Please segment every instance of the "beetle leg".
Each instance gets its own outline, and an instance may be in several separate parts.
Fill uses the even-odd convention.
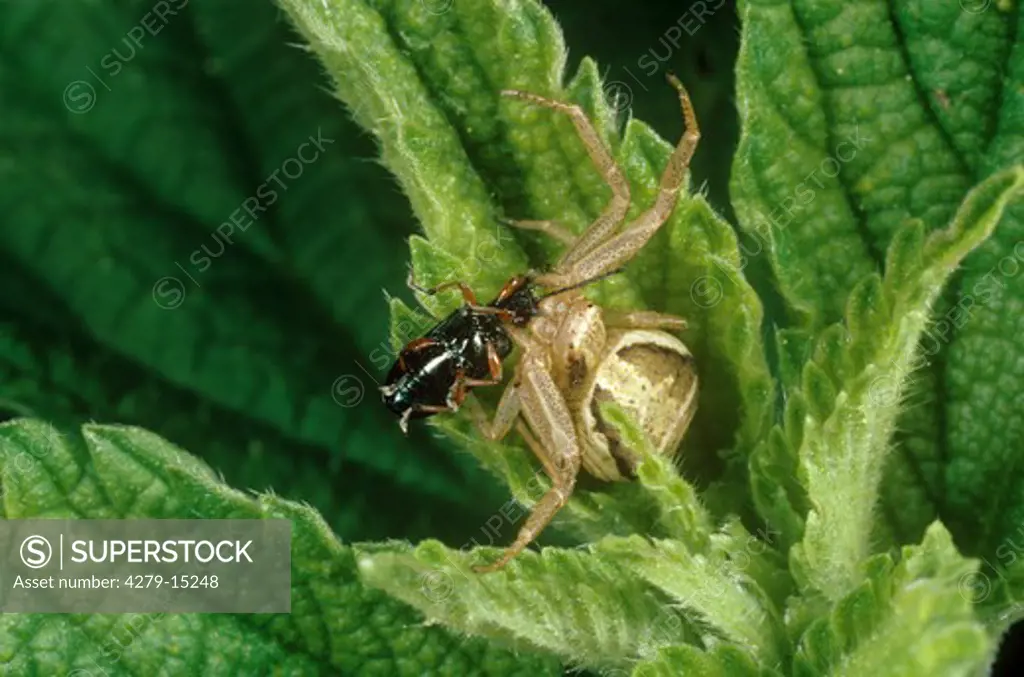
[[[496,350],[493,343],[486,343],[488,358],[488,363],[491,379],[464,379],[467,386],[474,387],[480,387],[498,385],[502,381],[503,375],[503,371],[501,359]]]
[[[478,573],[492,572],[502,568],[532,542],[565,504],[572,493],[581,466],[582,452],[568,406],[543,362],[529,354],[524,357],[518,392],[524,417],[539,440],[528,436],[527,442],[538,457],[553,484],[536,504],[513,542],[494,563],[472,567]]]
[[[461,406],[465,399],[467,391],[467,381],[463,369],[457,369],[454,382],[449,390],[446,400],[448,407],[453,411],[457,412]]]
[[[446,406],[432,405],[415,404],[404,411],[399,421],[399,426],[404,434],[408,434],[408,423],[410,418],[413,413],[423,412],[428,413],[441,413],[455,411],[450,407]]]
[[[487,306],[470,304],[469,307],[476,313],[488,315],[495,315],[507,322],[512,322],[514,319],[514,315],[509,311],[504,309],[491,306]]]
[[[491,376],[494,381],[498,382],[502,379],[503,371],[501,359],[493,342],[488,342],[487,344],[488,362]]]
[[[421,337],[411,341],[404,347],[402,352],[415,352],[429,345],[436,343],[436,340],[426,337]]]
[[[525,275],[516,275],[509,279],[502,288],[496,298],[489,306],[494,306],[500,304],[531,283],[532,279],[529,273]]]
[[[399,354],[398,359],[401,368],[404,372],[406,370],[405,355],[421,350],[429,345],[433,345],[437,342],[433,339],[425,337],[421,337],[413,340],[404,347]]]
[[[449,403],[453,404],[452,409],[457,412],[465,400],[469,388],[491,386],[500,384],[502,379],[502,364],[493,343],[487,343],[489,367],[492,379],[479,379],[467,378],[461,369],[457,371],[455,381],[449,393]]]
[[[460,281],[450,281],[428,288],[420,286],[414,279],[414,271],[410,268],[407,280],[407,286],[413,290],[431,296],[450,288],[459,288],[466,303],[472,306],[478,305],[478,301],[472,289],[466,284]]]
[[[483,387],[497,385],[502,381],[499,379],[495,380],[489,379],[473,379],[467,378],[463,380],[467,387]]]
[[[628,329],[656,329],[679,330],[686,329],[688,325],[686,320],[679,316],[651,311],[626,311],[604,310],[603,314],[605,325],[609,327]]]
[[[700,133],[692,103],[684,87],[676,77],[670,74],[668,78],[671,85],[677,89],[684,116],[685,132],[674,150],[662,175],[658,193],[654,205],[642,213],[633,221],[624,226],[622,232],[610,238],[592,239],[588,236],[597,226],[591,228],[559,263],[553,272],[536,277],[537,283],[545,287],[564,287],[579,283],[620,267],[630,260],[647,243],[670,216],[675,207],[683,180],[700,138]],[[602,235],[609,235],[612,229],[607,229]]]
[[[606,239],[619,223],[624,219],[630,203],[630,190],[628,182],[589,119],[579,106],[551,100],[534,94],[512,90],[503,90],[501,95],[513,97],[556,110],[569,116],[589,156],[603,178],[612,191],[613,196],[605,209],[561,257],[555,269],[560,269],[578,260],[582,254]]]

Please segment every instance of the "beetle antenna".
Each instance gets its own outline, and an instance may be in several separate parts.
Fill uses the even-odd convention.
[[[539,298],[546,298],[584,287],[620,273],[624,270],[624,266],[611,271],[603,273],[599,275],[582,281],[573,285],[566,287],[544,294]]]

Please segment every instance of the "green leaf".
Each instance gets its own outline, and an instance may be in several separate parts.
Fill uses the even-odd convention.
[[[710,677],[772,677],[781,674],[764,666],[759,667],[746,653],[728,645],[723,645],[710,652],[704,652],[692,646],[676,646],[660,650],[657,658],[639,664],[632,673],[632,677],[674,677],[681,674],[692,674]]]
[[[967,253],[990,235],[1011,198],[1024,187],[1024,169],[1018,168],[999,173],[972,190],[948,228],[934,233],[922,243],[920,224],[908,226],[897,234],[889,248],[886,278],[881,282],[869,276],[851,293],[846,317],[851,341],[838,357],[847,365],[832,365],[835,373],[849,372],[838,393],[818,384],[831,381],[819,371],[805,371],[804,392],[809,414],[804,421],[799,452],[800,473],[812,507],[807,515],[803,541],[792,550],[795,572],[805,591],[814,590],[834,602],[859,582],[858,564],[871,553],[874,512],[888,444],[898,414],[905,377],[914,370],[918,342],[928,322],[928,312],[944,283]],[[865,317],[875,317],[864,308],[877,304],[880,298],[891,314],[875,326],[864,324]],[[852,353],[868,359],[854,364]],[[862,346],[871,345],[870,355]]]
[[[658,526],[662,532],[685,543],[688,547],[697,552],[706,551],[710,544],[709,534],[712,528],[711,518],[692,485],[680,477],[671,460],[656,453],[650,442],[625,411],[612,400],[600,404],[602,418],[617,434],[627,448],[637,450],[642,460],[636,470],[638,484],[644,491],[647,499],[655,504]]]
[[[487,637],[518,648],[540,648],[558,655],[571,664],[596,668],[621,668],[655,653],[658,648],[688,641],[694,637],[684,617],[664,602],[664,598],[621,567],[584,552],[547,548],[540,554],[528,552],[516,558],[501,572],[482,576],[469,571],[469,563],[480,564],[498,554],[496,548],[478,548],[473,554],[452,550],[435,541],[427,541],[415,547],[400,543],[362,546],[359,553],[359,567],[363,580],[420,609],[429,620],[439,622],[473,636]]]
[[[219,127],[216,100],[195,96],[204,79],[199,61],[180,60],[174,46],[190,38],[189,25],[174,8],[165,13],[165,20],[150,24],[165,30],[164,39],[135,43],[125,37],[150,7],[136,1],[103,5],[77,3],[56,14],[48,5],[8,4],[4,7],[0,46],[4,54],[0,83],[13,96],[6,101],[2,148],[9,154],[49,133],[50,144],[40,145],[32,165],[4,169],[21,180],[40,177],[39,164],[52,176],[51,196],[61,181],[69,180],[86,157],[94,162],[97,188],[109,182],[114,167],[140,179],[135,195],[150,195],[156,204],[178,206],[178,216],[193,231],[192,249],[198,249],[248,196],[248,183],[237,173],[232,158],[237,149]],[[253,228],[237,239],[239,246],[270,264],[279,260],[280,253],[264,229]],[[79,158],[63,169],[51,158],[68,148],[77,148]],[[47,209],[36,204],[37,214],[54,216],[61,210],[58,202]],[[149,126],[160,127],[160,135],[138,133]],[[167,148],[190,147],[191,153],[166,153]],[[18,49],[30,35],[33,48]],[[10,215],[12,221],[23,222],[20,212]],[[105,195],[100,208],[115,195]],[[19,75],[33,73],[31,82]],[[155,213],[147,220],[160,221]],[[50,49],[63,45],[55,55]]]
[[[679,542],[666,540],[650,541],[634,536],[629,538],[608,538],[598,543],[597,552],[616,562],[672,597],[677,605],[692,613],[711,629],[701,638],[706,645],[714,646],[720,642],[728,642],[750,653],[761,665],[778,665],[784,653],[782,623],[770,599],[746,570],[753,565],[752,560],[762,558],[768,546],[752,536],[739,543],[731,539],[704,553],[694,551]]]
[[[1000,83],[991,63],[1004,61],[1012,28],[999,11],[966,13],[960,6],[908,1],[891,10],[883,1],[851,6],[796,1],[782,4],[751,0],[743,5],[744,24],[761,28],[745,32],[737,69],[744,131],[733,176],[733,199],[742,223],[747,230],[771,234],[773,267],[789,304],[816,325],[838,320],[847,290],[874,267],[891,238],[908,219],[919,219],[932,230],[949,220],[970,184],[984,176],[970,175],[992,130]],[[969,38],[985,45],[984,55],[950,59]],[[968,147],[973,163],[962,155]]]
[[[738,108],[743,132],[733,165],[731,197],[741,225],[748,233],[765,243],[782,294],[792,310],[813,327],[839,319],[844,297],[853,284],[873,269],[870,249],[863,241],[856,216],[838,179],[838,154],[842,143],[843,158],[862,158],[862,163],[873,155],[867,144],[882,141],[854,123],[832,120],[833,108],[816,69],[815,55],[805,47],[808,38],[803,23],[806,7],[752,0],[744,3],[740,12],[745,28],[737,65]],[[845,22],[837,22],[827,35],[837,43],[833,49],[854,44]],[[833,106],[849,115],[865,115],[865,105],[854,108]],[[824,7],[814,17],[823,22],[827,11]],[[859,7],[851,13],[865,14],[870,10]],[[838,14],[841,6],[835,5],[831,13]]]
[[[1024,15],[1014,2],[938,3],[916,0],[846,4],[793,0],[784,3],[750,0],[742,4],[743,38],[737,66],[737,95],[743,132],[732,176],[732,196],[742,230],[768,244],[768,256],[793,324],[816,330],[840,319],[847,294],[864,275],[879,267],[891,240],[903,225],[917,220],[929,233],[948,221],[970,187],[1019,162],[1024,151],[1021,90],[1024,85]],[[935,325],[923,339],[921,352],[927,356],[905,390],[908,405],[900,416],[884,482],[878,539],[900,543],[916,541],[929,521],[940,514],[967,552],[990,554],[1024,516],[1019,488],[1019,450],[1024,439],[1019,399],[1005,396],[1024,388],[1018,318],[1024,292],[1020,243],[1024,234],[1024,207],[1019,199],[1008,206],[994,235],[968,258],[935,308]]]
[[[284,170],[283,165],[311,135],[323,149],[295,181],[286,181],[288,188],[270,208],[278,218],[261,221],[292,267],[307,281],[310,293],[350,330],[361,361],[367,355],[370,369],[381,370],[377,355],[388,353],[381,340],[380,288],[401,282],[405,267],[403,252],[393,242],[407,234],[413,220],[407,202],[394,198],[392,180],[383,167],[369,161],[377,154],[371,139],[362,134],[357,125],[339,112],[338,102],[321,87],[312,85],[320,80],[320,66],[312,55],[293,47],[298,38],[288,27],[271,1],[219,0],[193,5],[195,31],[209,48],[209,58],[216,61],[224,86],[225,98],[244,114],[241,144],[260,180]],[[246,27],[244,39],[228,40],[243,22]],[[318,145],[304,147],[303,157],[313,157]],[[346,322],[354,317],[363,317],[363,322]],[[356,236],[360,246],[350,246]],[[273,92],[272,103],[266,93]]]
[[[1021,475],[1020,452],[1024,439],[1020,398],[1006,395],[1021,392],[1024,382],[1020,343],[1012,338],[1019,335],[1024,280],[1024,201],[1018,200],[1010,206],[994,236],[970,260],[960,285],[957,302],[944,318],[951,336],[942,376],[948,390],[944,412],[947,437],[944,495],[948,497],[942,515],[966,552],[992,554],[1009,535],[1015,535],[1024,517],[1024,495],[1020,490]],[[994,74],[985,77],[989,96],[1000,96],[1001,105],[996,118],[987,121],[985,129],[993,133],[978,165],[980,174],[991,173],[1024,157],[1024,104],[1019,93],[1024,89],[1024,15],[1017,4],[1013,12],[988,12],[987,25],[998,37],[998,51],[991,52],[991,58],[1005,58],[1000,80],[994,81]],[[977,515],[985,515],[979,526]]]
[[[485,493],[478,470],[423,441],[425,454],[401,454],[402,439],[389,414],[369,398],[359,406],[340,406],[331,384],[346,377],[354,394],[373,394],[373,383],[362,371],[373,343],[335,324],[321,303],[310,300],[306,270],[296,273],[291,251],[277,246],[267,232],[289,201],[306,201],[298,186],[306,180],[314,184],[332,167],[366,163],[326,151],[282,189],[256,164],[241,171],[230,158],[246,159],[245,141],[230,134],[250,110],[221,105],[204,95],[222,85],[195,59],[178,63],[178,53],[192,53],[195,38],[186,15],[170,15],[152,49],[140,49],[124,36],[151,7],[79,3],[67,12],[49,12],[47,6],[5,3],[0,10],[1,87],[8,92],[0,134],[0,156],[20,159],[0,163],[0,210],[9,226],[0,233],[2,260],[16,266],[18,287],[40,289],[55,301],[59,330],[85,336],[164,381],[213,405],[260,424],[329,460],[330,477],[344,463],[355,463],[393,477],[401,486],[443,499],[472,503]],[[308,128],[294,127],[263,163],[277,171],[324,122],[341,116],[322,105]],[[228,238],[216,230],[257,193],[268,211]],[[352,309],[351,324],[385,329],[384,307],[379,302]],[[368,242],[370,223],[345,219],[333,232]],[[93,92],[92,109],[68,112],[60,93]],[[257,33],[253,47],[266,50],[269,37],[276,48],[295,37],[282,30]],[[12,292],[11,305],[21,317],[29,299]],[[106,91],[83,64],[110,80]],[[336,215],[347,193],[331,193]],[[157,136],[140,132],[153,126],[162,130]],[[133,422],[159,425],[157,417]],[[290,101],[292,93],[280,92],[280,101]],[[399,254],[392,269],[403,269]],[[317,89],[305,82],[301,92]]]
[[[797,477],[799,467],[796,446],[786,436],[781,426],[775,426],[761,447],[757,448],[751,458],[750,479],[754,505],[762,518],[778,532],[780,539],[776,545],[785,551],[802,536],[804,525],[804,517],[809,509],[806,490]],[[795,419],[803,416],[803,410],[798,408],[801,401],[798,391],[787,403],[787,411]],[[802,426],[792,423],[787,425],[787,431],[795,431],[798,435],[802,434]]]
[[[686,464],[698,470],[712,452],[726,452],[728,485],[733,492],[747,486],[747,462],[754,449],[767,434],[774,416],[775,385],[768,369],[762,334],[763,311],[760,300],[743,275],[747,261],[738,253],[735,234],[699,195],[679,206],[670,222],[669,257],[663,267],[667,272],[666,287],[670,290],[666,309],[688,318],[693,337],[686,340],[697,361],[702,386],[700,405],[683,447],[684,455],[699,453],[698,462]],[[746,508],[734,504],[728,506],[735,512]]]
[[[1014,539],[1020,540],[1019,532],[1001,542],[992,560],[984,557],[978,571],[962,577],[959,583],[961,594],[975,605],[975,611],[993,639],[1001,637],[1008,640],[1010,627],[1024,618],[1024,560],[1020,557],[1024,551]]]
[[[962,593],[961,582],[978,570],[976,563],[961,557],[957,552],[947,531],[937,522],[928,528],[921,545],[904,547],[897,564],[887,555],[878,555],[864,563],[865,579],[838,601],[829,615],[813,623],[802,635],[794,659],[792,674],[797,676],[922,675],[974,675],[987,665],[991,642],[973,615],[970,602]]]
[[[397,176],[422,226],[434,244],[458,257],[467,250],[480,257],[494,257],[473,276],[458,271],[467,283],[489,285],[494,292],[504,281],[500,271],[525,268],[525,257],[514,243],[499,241],[497,215],[484,185],[471,164],[459,135],[434,102],[434,93],[419,77],[412,63],[389,34],[390,29],[381,12],[362,2],[310,2],[286,0],[282,3],[332,76],[338,96],[348,104],[356,121],[378,138],[383,162]],[[427,5],[410,3],[402,17],[409,22],[410,35],[415,28],[428,31],[440,41],[431,49],[441,58],[452,59],[460,55],[442,41],[442,22],[452,21],[454,12],[432,13]],[[420,42],[420,50],[431,43]]]
[[[132,427],[89,425],[78,431],[61,432],[38,421],[25,419],[0,424],[0,485],[3,489],[3,516],[65,518],[251,519],[286,518],[292,521],[292,614],[284,615],[177,614],[173,615],[4,615],[0,625],[0,663],[12,674],[43,675],[104,668],[117,675],[152,673],[230,675],[263,673],[268,665],[287,675],[356,674],[379,675],[464,674],[472,667],[486,674],[558,674],[557,665],[549,660],[510,653],[474,640],[466,642],[438,628],[422,627],[409,609],[360,584],[353,549],[339,542],[315,510],[268,494],[251,496],[224,486],[204,463],[149,432]],[[141,627],[114,664],[104,648],[125,627]],[[53,646],[62,637],[65,646]]]

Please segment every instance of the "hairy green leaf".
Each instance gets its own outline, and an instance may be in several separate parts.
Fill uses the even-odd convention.
[[[614,563],[604,562],[588,553],[549,548],[540,554],[524,553],[499,573],[480,576],[469,569],[469,564],[481,564],[499,554],[494,548],[480,548],[472,554],[449,549],[431,540],[414,547],[397,543],[362,547],[358,561],[363,580],[420,609],[427,617],[474,636],[501,640],[513,646],[544,648],[571,664],[600,668],[622,668],[637,660],[653,656],[659,648],[687,641],[694,637],[684,617],[671,607],[658,593]]]
[[[778,665],[784,652],[782,624],[771,601],[745,569],[754,565],[752,560],[761,558],[768,546],[754,537],[748,537],[745,542],[716,543],[716,547],[704,553],[694,552],[681,543],[667,540],[648,541],[635,536],[627,539],[612,537],[598,543],[598,552],[669,594],[677,604],[694,614],[711,628],[703,639],[706,644],[714,646],[722,641],[727,641],[749,652],[759,663],[771,666]]]
[[[929,233],[946,224],[970,187],[1017,163],[1024,152],[1020,93],[1024,77],[1024,17],[1017,2],[934,3],[924,0],[872,1],[859,3],[747,0],[740,10],[745,29],[737,66],[738,103],[743,133],[732,175],[732,197],[743,231],[766,246],[773,272],[790,313],[784,322],[816,331],[840,319],[847,295],[866,274],[881,267],[883,254],[904,224],[918,220]],[[922,339],[920,369],[910,374],[882,488],[880,542],[914,543],[931,520],[940,515],[967,551],[990,554],[1023,517],[1019,488],[1019,452],[1024,436],[1019,397],[1024,379],[1019,341],[1024,255],[1024,208],[1020,200],[1008,205],[995,234],[968,257],[935,308],[935,324]]]
[[[253,497],[223,485],[203,462],[152,434],[132,427],[91,425],[66,433],[35,420],[25,419],[0,424],[0,484],[5,518],[77,518],[244,519],[286,518],[292,521],[292,613],[287,615],[101,615],[97,616],[5,614],[0,622],[0,663],[12,674],[40,676],[101,669],[117,675],[152,673],[220,675],[260,674],[270,665],[286,675],[356,674],[379,675],[465,674],[472,668],[487,674],[557,674],[554,663],[492,648],[479,641],[464,642],[440,629],[420,626],[409,609],[362,585],[357,578],[355,554],[337,540],[319,515],[309,507],[266,494]],[[123,626],[137,629],[114,662],[105,647]],[[56,637],[64,637],[64,646],[53,647]],[[218,638],[214,649],[207,646],[210,637]]]
[[[928,312],[945,282],[966,254],[991,234],[1009,201],[1024,188],[1024,169],[1017,168],[995,175],[972,190],[949,226],[923,239],[920,225],[909,225],[894,237],[888,253],[885,280],[870,275],[852,291],[847,308],[848,349],[837,351],[823,350],[820,355],[837,354],[829,368],[844,377],[838,392],[822,369],[809,361],[801,388],[808,405],[798,453],[800,470],[812,507],[807,516],[803,540],[792,551],[797,576],[805,590],[814,590],[835,602],[860,580],[859,564],[871,553],[874,509],[888,445],[899,409],[905,377],[916,368],[918,342],[928,322]],[[872,324],[880,304],[889,311],[880,323]],[[852,353],[868,360],[854,363]],[[856,346],[872,345],[871,354]]]
[[[897,564],[887,555],[878,555],[864,563],[865,580],[837,601],[829,615],[816,621],[802,635],[795,655],[792,674],[797,676],[926,675],[973,675],[986,666],[990,643],[981,625],[973,616],[969,599],[962,594],[963,581],[976,573],[977,564],[961,557],[953,546],[949,533],[937,522],[928,528],[921,545],[904,547]]]
[[[437,497],[473,502],[481,475],[467,463],[445,458],[436,447],[416,456],[399,454],[401,437],[386,411],[372,404],[373,385],[356,364],[373,346],[366,338],[357,344],[317,303],[308,303],[308,283],[296,273],[266,230],[286,203],[306,200],[297,186],[326,179],[319,172],[361,160],[338,154],[332,164],[329,144],[316,148],[321,123],[340,116],[330,111],[310,116],[309,128],[294,127],[288,141],[269,151],[263,165],[279,172],[276,181],[260,166],[239,174],[231,160],[241,142],[227,138],[234,120],[243,119],[251,108],[218,107],[200,95],[216,84],[196,61],[179,68],[173,51],[194,38],[187,13],[165,14],[162,31],[142,49],[125,35],[151,7],[92,3],[54,14],[46,5],[7,3],[0,7],[0,87],[9,92],[0,133],[1,207],[8,227],[0,230],[0,253],[21,272],[19,283],[58,300],[62,322],[179,388],[330,457],[330,475],[348,461],[392,475],[397,482]],[[154,137],[135,131],[158,123],[163,133]],[[245,209],[249,199],[267,211],[250,215]],[[361,306],[351,310],[363,323],[373,324]],[[352,223],[335,231],[358,238]],[[109,92],[86,69],[108,78]],[[25,304],[16,293],[11,302],[22,313]],[[384,332],[384,308],[378,308],[379,331]],[[60,53],[59,62],[46,64],[49,53]],[[174,154],[181,147],[195,147],[196,153]],[[306,164],[294,159],[301,143]],[[134,421],[155,427],[158,420]]]
[[[692,646],[677,646],[660,650],[657,658],[639,664],[632,673],[632,677],[673,677],[680,674],[692,674],[710,677],[773,677],[781,674],[773,670],[756,664],[745,652],[727,645],[723,645],[710,652],[704,652]]]

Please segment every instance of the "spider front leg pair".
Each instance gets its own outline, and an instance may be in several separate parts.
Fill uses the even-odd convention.
[[[672,214],[690,161],[700,140],[700,132],[693,105],[685,88],[675,75],[667,74],[668,81],[677,90],[685,123],[684,133],[671,155],[660,180],[659,190],[654,204],[616,234],[616,227],[624,220],[630,204],[630,189],[628,181],[603,143],[592,124],[578,105],[568,104],[518,90],[503,90],[501,94],[555,110],[569,116],[591,159],[612,192],[612,198],[601,214],[579,237],[574,237],[566,226],[550,220],[509,220],[510,225],[526,229],[539,230],[569,245],[550,272],[536,277],[537,284],[550,288],[571,287],[602,276],[621,267],[634,257]]]

